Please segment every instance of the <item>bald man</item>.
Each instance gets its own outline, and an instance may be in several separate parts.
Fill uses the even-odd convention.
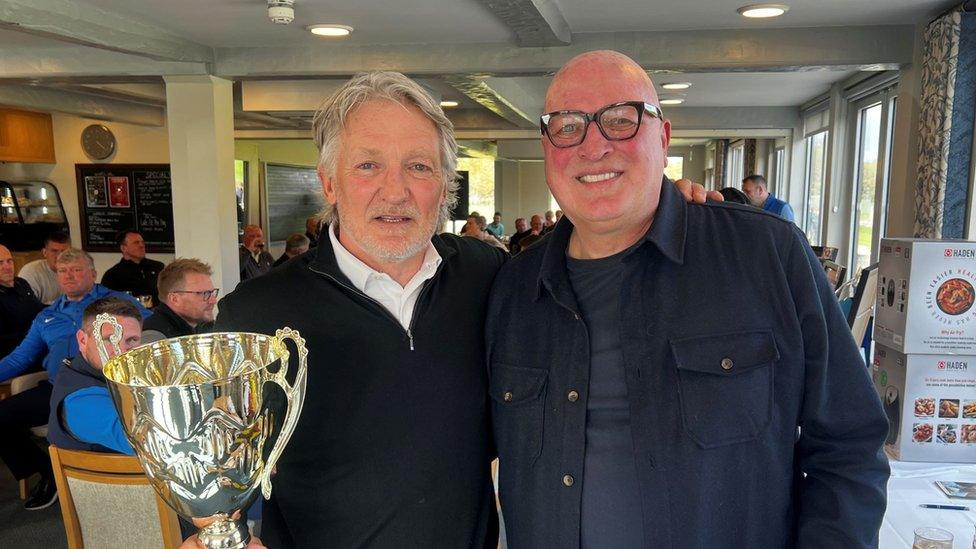
[[[258,225],[247,225],[244,229],[243,242],[239,250],[240,268],[240,277],[241,281],[257,277],[270,271],[274,264],[274,258],[266,249],[266,242],[264,238],[263,231]]]
[[[0,358],[4,357],[20,344],[29,329],[34,318],[44,306],[39,300],[27,281],[14,275],[14,262],[11,252],[4,246],[0,244]]]
[[[888,424],[864,363],[822,268],[802,234],[791,222],[754,208],[732,204],[687,204],[663,176],[671,130],[646,71],[621,53],[602,51],[578,55],[556,74],[547,93],[541,124],[547,184],[566,215],[547,237],[502,267],[495,281],[486,322],[494,435],[499,457],[500,496],[510,548],[707,547],[711,549],[758,547],[874,548],[884,512],[888,466],[882,450]],[[716,281],[735,281],[734,288]]]

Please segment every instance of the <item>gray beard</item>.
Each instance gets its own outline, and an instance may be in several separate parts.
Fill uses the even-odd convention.
[[[424,239],[413,242],[406,242],[404,246],[392,249],[386,246],[379,245],[368,238],[362,238],[352,231],[348,231],[350,236],[362,249],[369,256],[380,262],[397,263],[410,259],[425,250],[429,244],[431,237],[436,233],[436,220],[430,228],[428,236]],[[344,222],[344,216],[341,210],[337,209],[339,224],[337,228],[337,237],[342,227],[348,227],[352,225]]]

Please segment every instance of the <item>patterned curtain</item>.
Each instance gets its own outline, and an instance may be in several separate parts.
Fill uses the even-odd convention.
[[[972,150],[974,105],[976,96],[976,13],[967,13],[960,7],[930,23],[925,32],[920,123],[919,154],[917,167],[915,236],[925,238],[961,238],[963,234],[968,188],[968,181]]]
[[[757,173],[757,141],[754,139],[746,139],[744,145],[744,169],[745,177]]]

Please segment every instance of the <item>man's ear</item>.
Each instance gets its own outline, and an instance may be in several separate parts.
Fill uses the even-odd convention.
[[[670,121],[665,118],[662,122],[662,131],[661,133],[663,150],[665,151],[665,159],[667,156],[667,152],[669,148],[670,141],[671,127]]]
[[[88,339],[89,339],[87,333],[83,330],[78,329],[75,334],[77,343],[78,343],[79,353],[82,355],[84,355],[87,349]]]
[[[337,200],[336,196],[337,192],[335,182],[335,177],[328,175],[325,167],[321,164],[319,164],[316,170],[323,189],[323,193],[328,203],[334,206]]]

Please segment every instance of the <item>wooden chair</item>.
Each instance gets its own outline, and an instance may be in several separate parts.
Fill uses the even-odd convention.
[[[32,389],[42,382],[48,379],[47,371],[31,373],[15,377],[10,380],[10,396]],[[18,480],[19,494],[21,499],[26,501],[29,491],[29,485],[27,479]],[[44,439],[47,439],[47,425],[32,427],[31,431],[34,436]]]
[[[155,493],[136,458],[131,456],[62,449],[52,445],[49,447],[69,549],[95,548],[100,549],[156,548],[175,549],[181,545],[182,539],[177,514]]]

